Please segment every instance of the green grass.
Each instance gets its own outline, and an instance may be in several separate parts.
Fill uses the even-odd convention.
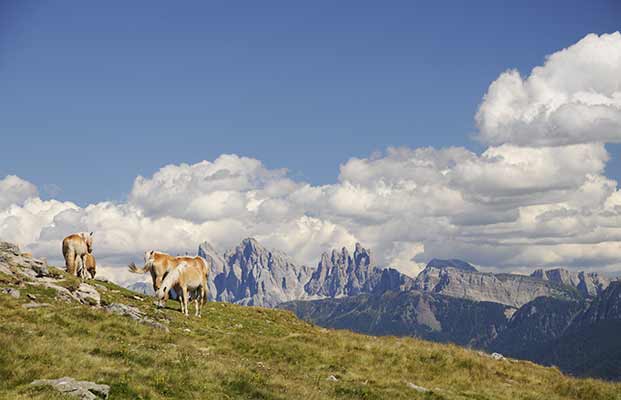
[[[32,380],[66,376],[111,385],[110,399],[337,399],[585,399],[621,399],[621,385],[590,379],[573,379],[552,368],[545,368],[529,362],[495,361],[484,355],[455,346],[438,344],[410,338],[374,337],[320,328],[299,320],[290,312],[209,302],[204,308],[202,319],[182,317],[176,302],[169,302],[166,309],[156,311],[151,298],[135,299],[135,294],[112,284],[97,282],[110,290],[101,292],[104,303],[119,302],[136,306],[157,321],[168,321],[169,333],[92,307],[56,300],[54,291],[22,284],[20,300],[0,293],[0,399],[59,399],[64,398],[49,389],[29,387]],[[37,301],[51,303],[51,307],[27,310],[20,305],[27,302],[26,293],[37,295]],[[430,389],[430,393],[419,393],[408,387],[408,381]],[[1,286],[15,286],[19,284],[5,277]],[[329,375],[334,375],[339,381],[327,381]],[[66,286],[76,285],[72,280]]]

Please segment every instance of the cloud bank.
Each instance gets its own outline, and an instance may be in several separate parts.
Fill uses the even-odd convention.
[[[513,70],[501,74],[489,87],[476,116],[480,140],[490,146],[479,155],[464,148],[390,148],[378,156],[348,159],[341,166],[336,183],[318,186],[290,178],[285,169],[268,169],[260,160],[229,154],[195,164],[167,165],[150,177],[137,176],[126,203],[103,202],[82,207],[70,202],[40,199],[36,186],[13,175],[0,180],[0,238],[14,242],[57,263],[61,261],[60,242],[65,235],[78,231],[95,231],[95,252],[106,273],[122,281],[130,278],[122,267],[132,260],[138,261],[146,249],[159,249],[175,253],[194,253],[199,243],[207,240],[223,251],[250,235],[271,247],[283,250],[300,262],[315,266],[321,252],[333,247],[352,246],[358,241],[372,248],[377,261],[413,275],[432,257],[461,257],[489,269],[513,271],[552,266],[617,271],[621,269],[621,195],[616,182],[603,174],[609,157],[604,144],[621,141],[621,36],[618,32],[610,35],[590,35],[568,48],[552,54],[525,79]]]

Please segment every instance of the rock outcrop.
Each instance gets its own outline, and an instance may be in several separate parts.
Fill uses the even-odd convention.
[[[79,381],[69,377],[65,377],[57,379],[50,379],[36,380],[31,383],[32,386],[49,386],[53,388],[64,395],[74,397],[80,400],[87,400],[108,399],[110,388],[108,385],[101,384],[97,384],[93,382],[85,381]]]
[[[168,332],[169,330],[167,326],[146,316],[143,312],[136,308],[125,304],[119,303],[112,303],[103,307],[108,312],[118,315],[122,316],[126,316],[140,323],[154,327]]]
[[[584,296],[596,296],[604,291],[610,282],[608,279],[596,273],[578,272],[574,272],[561,268],[547,270],[539,269],[534,271],[530,276],[540,279],[551,281],[560,284],[574,287]]]
[[[68,301],[76,301],[85,304],[96,306],[100,306],[100,295],[96,288],[89,284],[81,282],[70,290],[58,283],[63,279],[58,279],[50,273],[45,259],[37,259],[26,253],[22,253],[17,245],[6,242],[0,242],[0,272],[6,275],[14,277],[19,280],[23,280],[27,285],[40,286],[55,290],[58,298]]]

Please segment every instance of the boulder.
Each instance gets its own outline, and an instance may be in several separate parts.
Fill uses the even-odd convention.
[[[135,307],[120,303],[113,303],[104,307],[106,311],[117,315],[126,316],[140,323],[156,328],[161,329],[167,332],[169,331],[167,326],[148,317],[145,314]]]
[[[108,385],[102,384],[97,384],[93,382],[85,381],[78,381],[69,377],[64,377],[57,379],[51,379],[35,380],[30,384],[34,386],[50,386],[65,395],[71,396],[81,400],[87,400],[108,399],[110,388]]]
[[[99,306],[101,298],[99,293],[94,287],[90,285],[85,283],[81,283],[77,290],[73,294],[76,299],[82,303],[92,305]]]
[[[8,288],[4,288],[0,289],[0,292],[11,296],[16,299],[19,299],[21,294],[20,295],[20,291],[17,289],[6,287]]]

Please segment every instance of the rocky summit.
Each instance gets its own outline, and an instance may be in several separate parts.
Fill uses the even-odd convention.
[[[389,290],[407,290],[413,286],[414,280],[392,268],[383,269],[373,265],[370,251],[357,244],[352,255],[346,248],[324,253],[314,269],[298,264],[291,258],[282,252],[268,249],[252,238],[246,238],[236,248],[226,251],[222,256],[207,242],[201,243],[197,253],[209,263],[209,299],[245,305],[256,305],[272,307],[287,301],[314,298],[333,298],[377,291],[382,292]]]
[[[250,238],[244,240],[235,249],[227,251],[223,257],[218,256],[211,246],[202,244],[198,253],[209,261],[211,271],[209,280],[212,296],[215,300],[247,305],[255,305],[271,307],[283,302],[305,297],[304,283],[308,281],[311,271],[305,266],[299,266],[288,256],[280,252],[266,249],[254,239]]]
[[[305,286],[305,291],[309,296],[320,297],[338,297],[354,295],[365,292],[371,292],[374,285],[379,279],[382,272],[373,267],[370,251],[362,247],[360,243],[356,243],[355,249],[352,256],[344,246],[340,251],[333,249],[331,253],[324,252],[321,257],[318,266],[312,274],[310,281]]]

